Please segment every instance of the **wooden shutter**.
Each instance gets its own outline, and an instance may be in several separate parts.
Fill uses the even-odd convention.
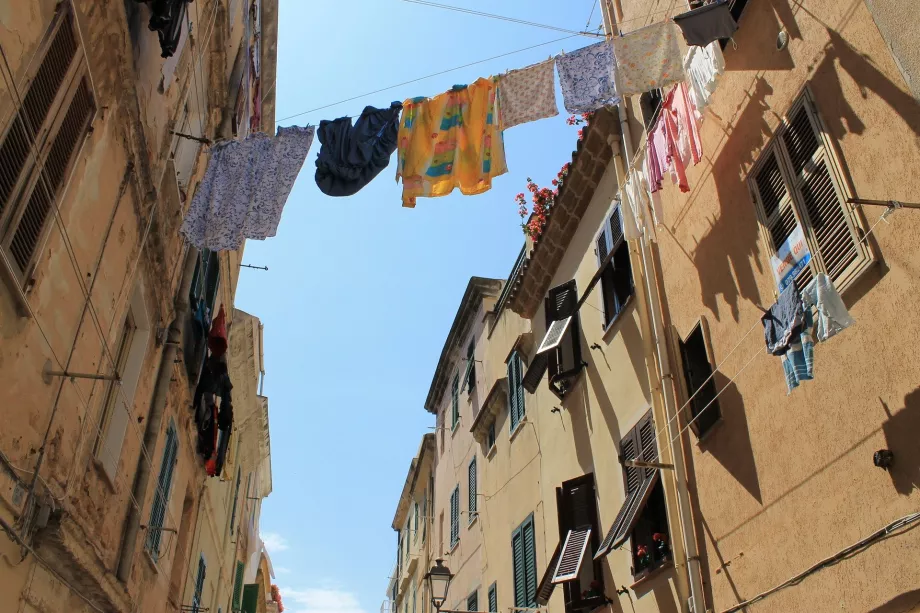
[[[154,559],[158,559],[162,534],[162,528],[164,524],[175,464],[177,459],[178,439],[174,424],[170,424],[167,429],[161,466],[151,510],[151,518],[148,524],[146,546],[148,551]]]
[[[477,484],[476,463],[476,459],[474,456],[468,465],[468,504],[469,522],[472,522],[477,512]]]
[[[490,613],[498,613],[497,592],[497,584],[493,583],[489,588],[488,593],[488,609]]]
[[[591,539],[592,531],[591,525],[571,530],[566,536],[553,577],[552,583],[557,584],[578,579],[582,562]]]
[[[456,428],[459,422],[459,374],[456,374],[453,380],[451,391],[452,413],[452,428]]]
[[[525,417],[525,397],[523,383],[523,361],[520,353],[516,352],[512,356],[512,361],[514,365],[514,388],[516,397],[517,411],[518,414],[517,419],[518,423]]]
[[[519,358],[517,352],[513,352],[507,364],[508,390],[508,402],[510,421],[510,428],[512,432],[515,429],[519,420],[518,399],[519,399],[518,388],[521,382],[519,381],[520,371]]]
[[[452,548],[455,545],[459,539],[459,487],[456,487],[451,496],[450,505],[451,520],[450,529],[450,544]]]
[[[233,503],[233,507],[231,512],[231,516],[230,529],[232,533],[235,525],[235,519],[237,510],[238,502],[238,496],[240,487],[241,479],[241,468],[238,468],[237,473]]]
[[[258,605],[258,584],[247,584],[243,586],[242,604],[241,608],[243,613],[257,613]]]
[[[422,542],[426,542],[425,541],[427,535],[428,513],[428,495],[429,491],[430,490],[426,489],[423,496],[422,510],[421,514],[422,528],[421,530],[422,534]]]
[[[549,366],[551,359],[556,359],[553,351],[540,354],[536,354],[530,364],[522,381],[522,387],[532,394],[535,393],[538,386]]]
[[[772,253],[776,253],[796,228],[799,224],[785,176],[777,156],[777,147],[774,143],[763,153],[761,165],[755,175],[752,183],[754,187],[755,199],[759,202],[763,217],[763,221],[770,238]]]
[[[527,595],[524,546],[523,540],[523,525],[516,528],[512,535],[512,556],[514,588],[514,597],[515,607],[528,607]]]
[[[562,548],[562,544],[560,541],[557,545],[551,558],[548,563],[537,589],[537,604],[542,606],[547,604],[555,588],[555,583],[553,580],[555,570],[558,564],[560,555]]]
[[[200,555],[199,560],[195,583],[195,587],[193,597],[193,605],[196,607],[200,607],[206,574],[206,563],[203,555]]]
[[[236,562],[236,567],[232,599],[232,611],[236,612],[240,610],[241,602],[243,579],[244,563],[240,562]]]
[[[537,572],[535,533],[533,516],[531,515],[522,526],[522,536],[524,551],[524,563],[526,590],[527,607],[533,608],[536,604]]]
[[[467,597],[467,611],[473,612],[478,611],[478,593],[479,592],[475,591]]]

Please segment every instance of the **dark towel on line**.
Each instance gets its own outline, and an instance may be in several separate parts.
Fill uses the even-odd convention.
[[[715,2],[673,17],[674,22],[680,27],[688,45],[705,46],[717,40],[731,38],[738,28],[734,18],[731,14],[728,0],[716,0]]]
[[[370,182],[388,165],[390,157],[397,147],[401,103],[395,102],[387,109],[377,109],[370,106],[366,107],[354,126],[348,116],[331,121],[325,120],[320,122],[317,132],[321,147],[316,163],[317,169],[315,177],[317,185],[324,194],[337,197],[354,195]]]
[[[768,352],[774,355],[783,355],[787,353],[790,343],[797,342],[797,338],[801,334],[804,323],[804,313],[803,304],[795,280],[784,290],[777,301],[762,318],[765,332],[765,338]]]

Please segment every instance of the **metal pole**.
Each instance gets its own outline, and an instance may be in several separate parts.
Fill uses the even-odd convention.
[[[882,206],[894,208],[901,208],[920,209],[920,203],[910,203],[893,200],[879,200],[856,198],[848,198],[847,202],[851,204],[855,204],[875,206]]]

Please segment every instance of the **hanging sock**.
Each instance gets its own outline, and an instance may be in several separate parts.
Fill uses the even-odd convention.
[[[499,77],[498,88],[499,111],[501,119],[501,129],[506,130],[521,124],[557,116],[559,112],[556,101],[554,72],[555,60],[551,59],[519,70],[512,70]]]
[[[450,91],[433,98],[415,98],[405,102],[399,131],[397,180],[403,179],[403,207],[415,207],[417,197],[436,197],[448,195],[457,187],[465,195],[479,194],[491,189],[492,179],[507,172],[503,140],[496,112],[496,85],[493,79],[481,78],[469,86],[456,86]]]
[[[226,141],[213,146],[207,171],[196,192],[180,231],[191,244],[214,251],[239,249],[245,239],[263,240],[276,234],[284,206],[312,143],[315,127],[293,127],[279,127],[275,138],[263,133],[251,134],[242,141]]]
[[[738,26],[730,11],[730,5],[729,0],[717,0],[711,3],[685,13],[673,17],[673,21],[679,26],[688,45],[705,46],[718,40],[731,38],[737,30]]]
[[[607,40],[556,57],[556,63],[563,95],[565,109],[571,113],[586,113],[595,111],[600,108],[618,104],[621,98],[616,85],[613,49]]]
[[[724,58],[718,42],[714,42],[704,47],[691,47],[685,61],[685,67],[688,79],[691,99],[701,117],[704,109],[709,105],[711,96],[715,91],[718,79],[724,74],[725,68]]]
[[[317,158],[315,179],[320,191],[329,196],[338,197],[354,195],[374,179],[389,163],[390,157],[396,149],[399,126],[399,115],[403,105],[394,101],[388,109],[378,109],[371,106],[366,107],[353,127],[351,117],[345,117],[330,121],[325,120],[320,122],[317,133],[321,148]]]
[[[855,323],[830,278],[824,273],[819,273],[802,292],[802,298],[806,309],[815,308],[818,316],[815,332],[818,342],[824,342]]]
[[[634,31],[622,37],[614,37],[612,41],[616,64],[616,73],[619,95],[626,96],[640,94],[684,80],[685,74],[677,33],[677,28],[674,23],[666,21]]]

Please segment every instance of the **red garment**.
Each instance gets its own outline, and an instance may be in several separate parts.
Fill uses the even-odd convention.
[[[215,476],[217,473],[217,455],[218,435],[217,420],[218,414],[217,405],[213,404],[213,430],[214,434],[213,449],[211,457],[206,462],[206,474],[211,477]]]
[[[208,340],[208,345],[213,356],[218,357],[223,356],[226,351],[228,346],[226,324],[226,317],[223,305],[221,305],[218,314],[213,320]]]

